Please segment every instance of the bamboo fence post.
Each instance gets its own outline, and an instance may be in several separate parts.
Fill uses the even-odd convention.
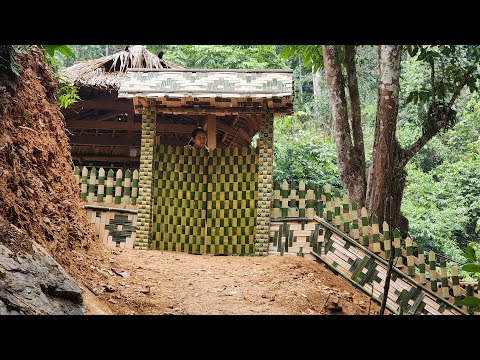
[[[394,245],[395,259],[394,261],[395,267],[403,267],[402,251],[400,241],[400,233],[398,229],[395,229],[393,234],[394,238]]]
[[[133,172],[132,191],[132,197],[131,199],[132,205],[136,205],[137,204],[138,192],[139,174],[138,170],[136,170]]]
[[[407,256],[407,273],[410,277],[415,275],[415,268],[413,250],[413,243],[410,237],[407,237],[405,240]]]
[[[299,183],[298,190],[298,208],[299,208],[298,212],[298,216],[304,218],[306,215],[306,188],[305,183],[306,182],[302,181]]]
[[[422,284],[426,284],[426,273],[425,260],[425,256],[423,247],[420,243],[417,248],[418,250],[418,259],[419,265],[418,263],[419,271],[419,282]]]
[[[347,235],[350,233],[351,227],[351,222],[350,224],[351,218],[350,203],[348,195],[345,192],[343,199],[343,207],[342,211],[343,223],[343,230]]]
[[[281,207],[281,186],[279,182],[275,182],[274,185],[273,190],[274,188],[273,195],[273,215],[272,213],[273,218],[280,218],[282,212]]]
[[[356,202],[352,202],[352,210],[351,214],[352,220],[352,225],[353,231],[352,233],[353,239],[359,242],[359,229],[358,214],[358,210]]]
[[[449,296],[448,276],[447,275],[446,261],[443,259],[441,260],[440,261],[440,271],[441,275],[442,293],[442,297],[444,298],[448,298]]]
[[[316,184],[314,188],[315,194],[315,207],[316,213],[318,216],[323,218],[324,214],[324,205],[322,193],[322,187],[318,184]]]
[[[451,268],[451,273],[452,281],[453,287],[452,285],[453,291],[453,295],[455,300],[462,300],[461,289],[459,282],[458,270],[456,266],[454,264]]]
[[[379,220],[378,218],[375,214],[372,218],[372,249],[374,253],[380,253],[381,251],[380,241],[379,226]]]
[[[81,169],[77,166],[75,166],[74,169],[74,175],[77,188],[79,186],[77,185],[81,185],[80,170]]]
[[[341,223],[341,214],[340,203],[341,205],[340,191],[337,189],[335,189],[334,195],[335,193],[334,204],[334,219],[333,223],[336,227],[340,227]]]
[[[438,289],[437,284],[437,276],[436,267],[435,254],[433,251],[429,251],[429,272],[430,276],[431,290],[436,293]]]
[[[326,184],[324,190],[325,199],[326,215],[326,221],[330,223],[332,222],[332,217],[333,219],[331,208],[332,204],[331,203],[331,188],[330,184]]]
[[[113,201],[113,181],[114,173],[112,169],[110,169],[107,174],[106,196],[105,201],[106,199],[106,203],[111,204]]]
[[[131,199],[131,178],[132,174],[130,170],[128,168],[125,173],[124,187],[123,198],[123,204],[126,205],[130,205]]]
[[[290,189],[288,197],[289,208],[288,211],[288,217],[294,217],[298,216],[297,207],[297,185],[295,181],[291,181],[290,185]]]
[[[315,193],[313,184],[311,182],[307,183],[306,200],[306,216],[309,218],[313,218],[316,214],[316,209]]]
[[[369,232],[368,215],[367,211],[365,207],[362,207],[361,211],[362,225],[362,234],[363,238],[362,245],[368,247],[369,243]]]
[[[123,173],[121,169],[118,169],[116,173],[115,190],[115,204],[121,204],[122,183],[122,181]]]
[[[88,202],[92,203],[93,201],[94,203],[95,192],[96,182],[97,172],[96,167],[93,167],[90,172],[89,182],[88,191]]]
[[[81,193],[81,198],[82,202],[86,202],[87,198],[87,184],[88,174],[88,170],[86,166],[84,166],[82,170],[82,174]]]
[[[285,218],[288,217],[289,203],[288,205],[289,185],[288,183],[285,179],[282,184],[281,196],[282,208],[282,214],[281,216]]]
[[[98,177],[98,181],[97,198],[97,202],[102,203],[103,203],[104,199],[105,189],[105,171],[103,167],[102,166],[99,170]]]
[[[391,248],[392,250],[391,241],[389,227],[388,223],[385,221],[384,221],[382,226],[384,242],[385,259],[388,260],[390,256]]]

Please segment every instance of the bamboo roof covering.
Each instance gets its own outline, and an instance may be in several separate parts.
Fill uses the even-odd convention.
[[[228,113],[228,108],[247,108],[254,107],[258,110],[266,100],[275,113],[291,113],[293,109],[293,70],[222,69],[129,69],[118,91],[119,98],[156,98],[158,104],[165,107],[202,108],[214,107],[221,108],[223,113]]]

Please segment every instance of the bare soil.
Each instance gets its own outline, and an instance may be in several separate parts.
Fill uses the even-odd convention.
[[[95,280],[96,286],[85,282],[88,294],[85,298],[85,304],[89,314],[168,314],[191,315],[357,315],[378,314],[379,307],[367,296],[344,279],[334,274],[320,263],[300,257],[286,256],[225,256],[199,255],[151,250],[103,249],[108,253],[108,261],[91,264],[91,275]],[[75,261],[83,261],[82,255],[76,254]]]

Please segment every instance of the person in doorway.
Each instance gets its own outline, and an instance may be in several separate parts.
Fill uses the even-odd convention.
[[[184,146],[188,148],[192,148],[194,147],[198,149],[204,148],[208,151],[210,150],[209,149],[206,144],[207,144],[207,132],[201,127],[197,127],[192,131],[190,140],[188,144]]]

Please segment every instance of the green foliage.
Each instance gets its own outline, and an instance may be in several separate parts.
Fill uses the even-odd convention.
[[[60,67],[60,63],[59,58],[55,57],[55,53],[57,52],[65,56],[75,58],[75,53],[66,45],[42,45],[45,51],[46,55],[46,60],[49,65],[53,68],[54,72],[54,76],[58,83],[58,87],[54,95],[56,101],[60,108],[66,108],[73,103],[80,99],[77,92],[77,88],[73,85],[69,84],[67,80],[56,70]]]
[[[307,121],[302,123],[302,116],[307,115],[304,113],[297,113],[292,116],[278,117],[275,119],[274,138],[274,172],[273,176],[275,182],[292,181],[302,181],[315,183],[324,185],[328,183],[337,188],[341,187],[336,163],[335,146],[334,142],[329,138],[323,138],[313,122]]]
[[[74,60],[76,56],[75,54],[69,46],[65,45],[42,45],[47,55],[51,58],[55,57],[55,52],[59,52],[65,56],[70,57],[72,57]]]
[[[468,263],[464,264],[461,268],[461,270],[470,273],[470,275],[478,281],[480,281],[480,258],[478,258],[476,254],[480,251],[480,247],[479,243],[471,242],[466,248],[462,255],[467,259]],[[475,296],[466,296],[461,300],[455,301],[455,305],[466,306],[469,308],[470,313],[476,312],[480,312],[480,299]]]
[[[313,69],[313,72],[315,72],[319,69],[323,69],[323,51],[321,45],[287,45],[282,48],[279,54],[280,58],[286,59],[289,58],[301,58],[303,62],[305,68]]]
[[[436,135],[441,129],[445,131],[452,128],[457,123],[457,113],[454,107],[450,105],[451,99],[459,95],[462,88],[466,85],[470,92],[474,92],[478,90],[477,84],[480,74],[477,63],[480,58],[480,46],[456,46],[450,45],[416,46],[407,46],[407,50],[413,62],[417,63],[418,67],[423,70],[423,75],[418,83],[410,89],[406,98],[406,103],[412,103],[420,108],[420,115],[419,120],[423,134]]]
[[[242,68],[251,69],[269,69],[288,68],[285,62],[279,59],[274,45],[256,45],[252,46],[248,45],[151,45],[147,47],[151,52],[158,53],[160,50],[164,52],[164,59],[189,68],[215,68],[238,69]]]
[[[407,167],[408,171],[407,184],[402,205],[402,211],[410,221],[410,234],[412,238],[439,253],[444,253],[453,258],[459,259],[460,249],[464,249],[468,243],[479,240],[476,229],[480,215],[480,199],[478,195],[480,191],[480,159],[479,155],[480,143],[479,137],[480,131],[480,105],[474,97],[461,115],[462,120],[451,130],[432,140],[427,147],[418,153]],[[461,134],[465,134],[465,141],[461,139]]]
[[[14,77],[18,77],[21,75],[22,69],[21,65],[18,63],[17,58],[18,55],[27,53],[29,47],[25,45],[6,45],[0,47],[0,70],[4,69],[7,74],[11,74]]]

